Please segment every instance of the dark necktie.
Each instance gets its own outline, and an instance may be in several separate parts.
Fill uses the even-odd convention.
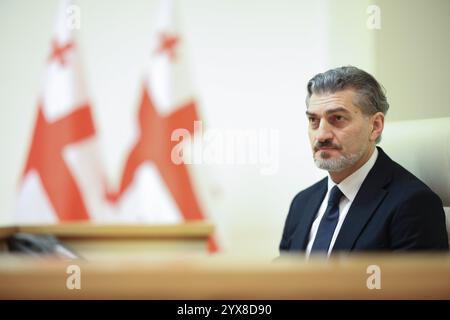
[[[331,190],[328,200],[328,204],[325,212],[321,220],[316,236],[315,240],[311,249],[311,252],[323,252],[327,253],[339,218],[339,203],[341,198],[343,194],[337,186],[336,184]]]

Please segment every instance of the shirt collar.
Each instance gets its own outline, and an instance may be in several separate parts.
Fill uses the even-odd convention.
[[[371,169],[374,165],[378,156],[378,151],[376,147],[368,161],[356,171],[339,183],[338,186],[341,191],[346,197],[348,199],[352,202],[356,196],[358,192],[360,187]],[[328,192],[333,186],[337,185],[333,181],[329,175],[328,177]]]

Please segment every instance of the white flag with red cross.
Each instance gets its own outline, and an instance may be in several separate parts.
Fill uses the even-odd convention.
[[[51,46],[45,68],[41,92],[37,106],[37,116],[30,146],[19,185],[18,200],[13,219],[15,223],[52,223],[93,219],[102,220],[107,212],[103,195],[104,183],[96,138],[96,130],[82,77],[79,54],[74,35],[75,31],[68,15],[69,10],[73,7],[71,1],[62,1],[59,7],[51,40]]]
[[[199,120],[198,109],[193,93],[187,68],[184,39],[177,25],[175,1],[164,0],[155,21],[156,26],[151,38],[152,42],[148,66],[145,76],[136,124],[138,135],[130,149],[124,167],[119,189],[115,194],[109,194],[110,200],[118,206],[119,215],[126,216],[131,220],[153,223],[178,223],[184,221],[204,220],[205,216],[198,200],[187,166],[183,163],[179,164],[174,163],[171,158],[171,151],[177,143],[171,140],[172,131],[182,128],[193,134],[195,121]],[[212,253],[217,250],[217,243],[212,237],[209,242],[209,249]]]

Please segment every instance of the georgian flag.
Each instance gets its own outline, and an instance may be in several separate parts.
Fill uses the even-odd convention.
[[[175,164],[171,158],[171,153],[177,142],[171,140],[172,131],[183,128],[193,134],[194,128],[194,121],[199,120],[197,108],[189,78],[184,49],[184,39],[177,26],[176,10],[174,1],[164,0],[155,21],[156,25],[151,38],[152,43],[151,50],[148,54],[149,61],[143,84],[136,124],[138,134],[132,145],[124,166],[123,172],[118,192],[109,194],[110,201],[118,205],[118,214],[132,221],[138,221],[150,223],[178,223],[188,220],[203,220],[205,217],[199,203],[186,164]],[[211,238],[209,242],[209,251],[217,251],[216,242]]]
[[[74,35],[74,28],[69,14],[73,8],[71,1],[61,1],[57,14],[50,49],[45,68],[41,93],[37,105],[37,115],[31,143],[19,185],[18,200],[13,220],[17,223],[55,223],[63,221],[69,221],[95,219],[102,220],[108,211],[103,195],[104,183],[96,138],[96,131],[89,102],[81,74],[80,58]]]

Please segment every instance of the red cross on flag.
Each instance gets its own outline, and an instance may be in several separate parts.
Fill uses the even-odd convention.
[[[51,41],[50,53],[46,62],[41,93],[37,105],[37,115],[31,143],[19,186],[18,200],[14,220],[18,223],[55,223],[63,221],[86,220],[106,213],[102,205],[103,180],[101,175],[102,169],[97,153],[96,132],[89,103],[80,72],[80,62],[73,33],[68,22],[67,10],[71,4],[70,1],[62,1],[55,21],[55,26]]]
[[[149,51],[149,63],[142,89],[136,125],[138,134],[126,160],[118,192],[114,195],[110,194],[110,199],[118,205],[119,215],[130,215],[130,219],[151,223],[178,223],[188,220],[201,220],[205,218],[194,189],[187,166],[183,164],[175,164],[171,159],[171,152],[177,142],[171,141],[171,134],[175,129],[184,128],[193,134],[194,128],[194,121],[199,120],[196,104],[190,84],[185,56],[183,38],[177,27],[176,10],[173,1],[164,0],[157,16],[155,31],[152,35],[151,53]],[[217,247],[214,240],[210,238],[209,245],[209,251],[216,251]]]

